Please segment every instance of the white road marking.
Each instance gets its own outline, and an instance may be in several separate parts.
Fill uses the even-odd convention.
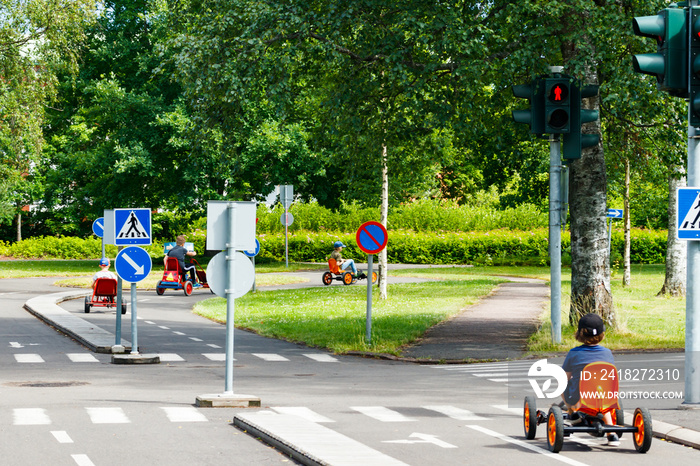
[[[587,466],[586,464],[569,458],[563,455],[554,453],[521,440],[516,439],[486,428],[476,425],[466,425],[465,427],[478,431],[490,436],[521,447],[534,452],[539,453],[553,459],[575,466]]]
[[[253,353],[253,355],[265,361],[272,362],[281,362],[288,361],[290,360],[278,354],[258,353]]]
[[[208,422],[208,420],[197,408],[191,407],[163,407],[160,409],[164,410],[168,418],[172,422]]]
[[[480,416],[475,414],[471,411],[451,406],[445,405],[436,405],[434,406],[423,406],[424,409],[435,411],[457,420],[465,421],[488,420],[490,419],[482,416]]]
[[[69,359],[73,362],[81,363],[86,362],[100,362],[94,355],[87,353],[68,353],[67,355]]]
[[[214,344],[207,344],[207,346],[217,349],[221,349],[222,347],[218,345]]]
[[[121,408],[115,407],[102,407],[98,408],[85,408],[94,424],[111,424],[130,423],[130,421]]]
[[[18,342],[10,342],[10,347],[13,348],[22,348],[25,347]]]
[[[174,334],[182,336],[186,335],[185,333],[178,331],[173,331]]]
[[[203,356],[213,361],[225,361],[226,359],[226,354],[224,353],[202,353]]]
[[[59,443],[64,444],[70,443],[74,443],[70,436],[68,435],[66,431],[51,431],[51,433]]]
[[[143,321],[148,324],[155,325],[155,322],[148,320]]]
[[[361,407],[350,407],[354,410],[373,418],[382,422],[410,422],[417,421],[416,419],[407,417],[400,413],[381,406],[367,406]]]
[[[83,454],[73,454],[71,456],[78,466],[95,466],[93,462],[91,461],[87,455]]]
[[[200,342],[204,340],[194,337],[190,337],[188,338],[193,341]]]
[[[306,407],[274,407],[273,410],[281,414],[292,415],[305,419],[312,422],[319,423],[330,423],[335,421],[317,413]]]
[[[38,354],[14,354],[15,358],[18,363],[43,363],[45,362],[43,358]]]
[[[173,353],[159,353],[158,355],[162,363],[163,362],[179,362],[184,361],[186,360],[177,354]]]
[[[412,433],[409,437],[409,439],[396,440],[388,441],[382,441],[382,443],[400,443],[405,444],[426,443],[430,443],[439,446],[443,448],[459,448],[452,444],[443,441],[438,439],[436,435],[425,434],[417,433]],[[419,440],[410,440],[410,438],[416,438]]]
[[[157,326],[160,328],[165,330],[169,330],[170,328],[166,326]]]
[[[305,357],[309,358],[318,362],[340,362],[336,358],[328,354],[320,353],[312,353],[310,354],[304,354]]]
[[[13,411],[14,420],[13,425],[46,425],[51,424],[51,421],[47,414],[45,409],[41,408],[15,408]]]

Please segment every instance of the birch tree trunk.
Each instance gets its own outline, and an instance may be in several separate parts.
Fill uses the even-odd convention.
[[[21,241],[22,239],[22,227],[21,229],[22,223],[22,216],[21,212],[17,214],[17,221],[16,234],[16,238],[17,242]]]
[[[598,313],[609,327],[615,327],[616,323],[610,284],[610,273],[607,234],[605,220],[607,206],[606,187],[607,182],[604,152],[600,143],[595,146],[582,150],[582,157],[571,164],[569,201],[571,217],[571,243],[572,265],[571,302],[569,317],[572,324],[576,324],[580,317],[588,313]],[[600,134],[600,120],[587,124],[581,132]],[[599,97],[583,99],[583,107],[599,110]],[[597,73],[590,69],[586,73],[585,84],[598,84]],[[566,58],[576,52],[574,48],[563,51]]]
[[[386,144],[383,144],[382,149],[382,173],[381,204],[380,223],[387,229],[389,196],[388,169],[388,157]],[[378,279],[379,283],[380,299],[384,300],[388,298],[387,289],[387,280],[388,276],[387,269],[387,247],[379,253],[379,275]]]
[[[624,226],[624,256],[623,260],[624,264],[623,269],[623,286],[629,286],[631,281],[631,261],[630,257],[631,251],[631,218],[629,209],[630,207],[630,163],[629,158],[625,158],[625,176],[623,216]]]
[[[686,181],[685,172],[683,166],[671,166],[669,176],[669,184],[668,227],[665,280],[664,284],[658,294],[659,295],[686,296],[686,268],[687,246],[686,241],[681,241],[676,238],[677,218],[677,188],[686,186]]]

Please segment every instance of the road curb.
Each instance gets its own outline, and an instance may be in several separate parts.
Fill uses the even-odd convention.
[[[33,298],[24,303],[24,308],[36,317],[65,334],[76,340],[94,352],[101,353],[112,353],[112,347],[115,343],[115,335],[61,308],[58,304],[66,300],[79,299],[92,294],[88,291],[73,291],[54,293]],[[122,339],[121,344],[127,352],[131,350],[131,342]]]

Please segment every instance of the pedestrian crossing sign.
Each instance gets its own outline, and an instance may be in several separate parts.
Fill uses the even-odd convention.
[[[139,245],[151,245],[151,211],[147,208],[134,208],[132,209],[114,209],[114,223],[115,229],[114,244],[118,246]]]
[[[700,240],[700,188],[691,187],[677,188],[677,238],[683,240]]]

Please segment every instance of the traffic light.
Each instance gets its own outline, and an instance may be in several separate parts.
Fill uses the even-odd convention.
[[[690,20],[689,24],[690,32],[690,64],[691,70],[689,78],[690,80],[689,111],[689,125],[695,127],[700,126],[700,7],[692,7],[690,10]]]
[[[580,100],[598,95],[599,86],[595,85],[589,85],[581,87],[575,84],[570,86],[571,114],[571,125],[570,132],[562,136],[562,152],[563,158],[569,160],[581,158],[581,149],[594,146],[598,144],[601,137],[597,134],[582,134],[581,129],[582,124],[598,120],[599,112],[595,110],[584,109]]]
[[[571,84],[568,78],[549,78],[544,80],[545,84],[544,88],[545,94],[545,125],[544,132],[551,134],[569,133],[571,120],[570,116],[571,110],[570,88]]]
[[[516,85],[512,87],[514,96],[520,98],[529,99],[530,109],[526,110],[514,110],[512,113],[514,121],[518,123],[524,123],[530,125],[530,133],[535,134],[541,134],[545,133],[544,128],[544,115],[543,88],[539,79],[534,79],[530,84],[522,85]]]
[[[634,34],[639,36],[657,39],[657,52],[655,53],[633,55],[633,68],[637,72],[656,76],[658,88],[674,96],[683,98],[688,97],[688,69],[686,11],[682,8],[666,8],[655,16],[635,17],[633,21]]]

